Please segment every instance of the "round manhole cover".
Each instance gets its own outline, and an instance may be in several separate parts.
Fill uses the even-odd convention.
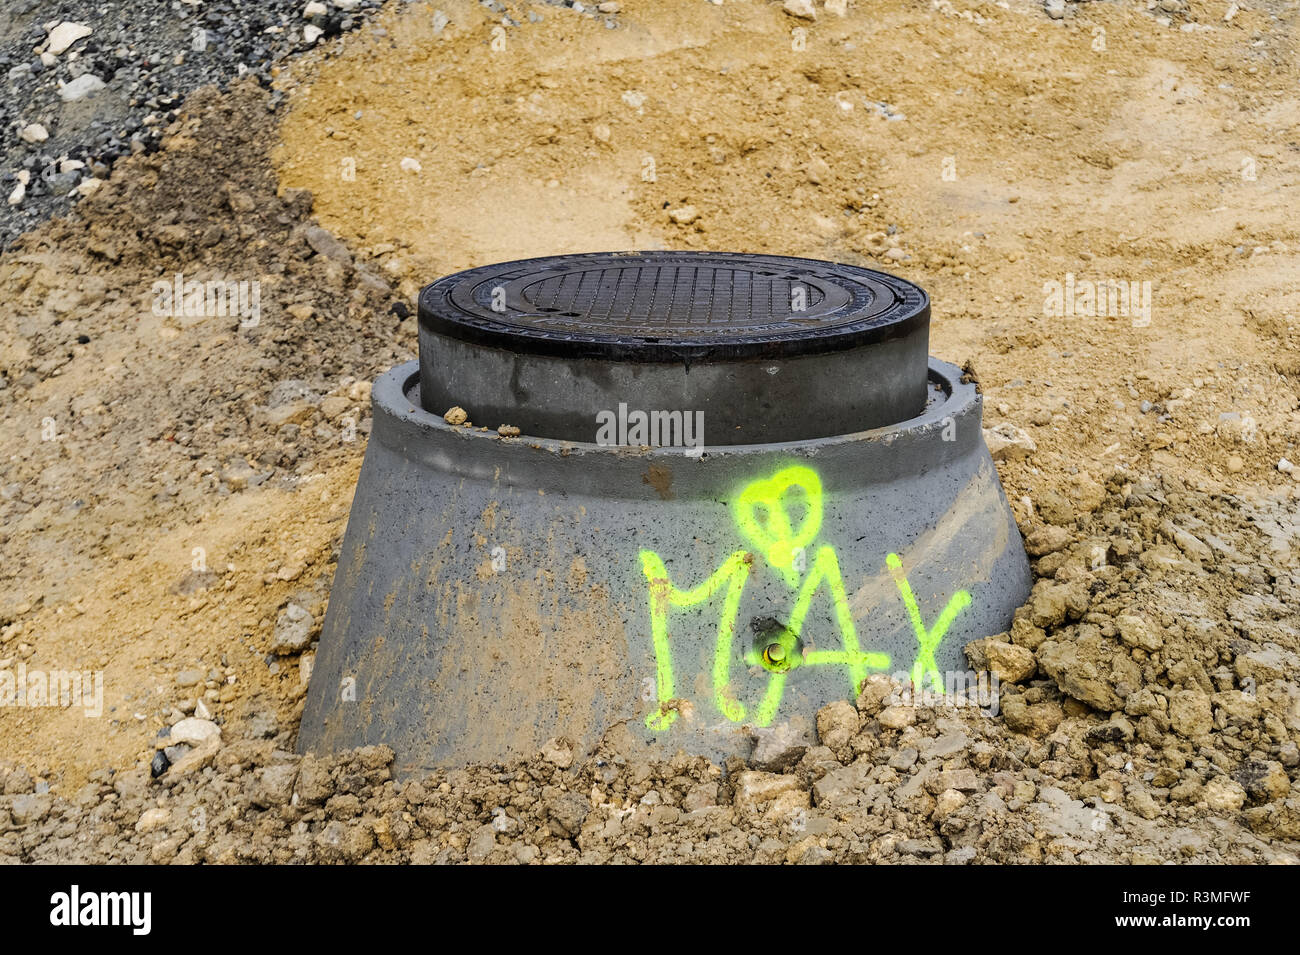
[[[420,319],[423,329],[462,341],[536,354],[629,361],[724,361],[751,358],[781,358],[858,347],[926,328],[930,306],[924,290],[896,277],[853,266],[782,256],[685,252],[599,253],[526,260],[492,265],[448,276],[425,288],[420,297]]]
[[[916,416],[926,401],[929,301],[923,289],[894,276],[859,267],[802,258],[737,253],[653,252],[577,254],[495,264],[447,276],[422,289],[419,301],[420,399],[426,410],[439,414],[460,406],[474,423],[492,428],[508,424],[531,436],[600,443],[599,423],[611,414],[704,414],[709,443],[738,444],[796,440],[867,430]]]

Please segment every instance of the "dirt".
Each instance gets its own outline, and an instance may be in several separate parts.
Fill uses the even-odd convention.
[[[797,21],[772,3],[625,2],[615,28],[557,7],[519,8],[493,51],[495,15],[474,3],[439,3],[450,23],[435,33],[433,5],[392,4],[374,25],[331,43],[280,76],[289,108],[274,112],[254,83],[193,95],[157,153],[125,159],[73,215],[28,233],[0,258],[0,299],[13,317],[1,330],[0,667],[103,669],[104,718],[69,709],[0,708],[0,855],[8,858],[155,861],[1295,861],[1300,840],[1300,628],[1295,555],[1298,308],[1293,10],[1265,4],[1223,19],[1226,4],[1205,3],[1171,14],[1108,3],[1072,4],[1061,22],[1029,3],[883,3]],[[998,715],[886,699],[903,688],[879,686],[818,716],[821,748],[764,747],[751,765],[647,761],[616,727],[599,754],[568,753],[560,742],[529,762],[396,782],[382,750],[305,763],[290,751],[368,424],[367,381],[415,352],[413,292],[430,278],[493,260],[637,246],[798,254],[883,267],[925,286],[934,304],[931,351],[979,377],[987,428],[1009,425],[1030,441],[998,452],[999,472],[1035,560],[1036,590],[1007,635],[969,651],[1006,670]],[[154,281],[184,278],[261,281],[260,319],[156,316]],[[1051,282],[1151,282],[1151,314],[1048,314]],[[173,745],[174,766],[151,782],[153,753],[199,704],[221,727],[221,746]],[[310,617],[305,649],[271,652],[290,602]]]

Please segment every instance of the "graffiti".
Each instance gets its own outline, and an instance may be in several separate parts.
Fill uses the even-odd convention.
[[[685,590],[673,584],[661,555],[647,549],[640,552],[641,567],[648,582],[652,640],[656,664],[654,688],[659,704],[645,720],[650,730],[665,731],[677,720],[681,703],[677,698],[669,624],[672,610],[688,610],[722,596],[711,669],[713,702],[723,716],[734,723],[747,719],[759,727],[769,725],[780,707],[789,673],[804,666],[842,666],[854,695],[871,670],[884,671],[890,666],[889,654],[862,650],[851,614],[837,553],[829,544],[814,547],[822,527],[824,500],[821,478],[811,467],[793,466],[746,486],[734,501],[737,529],[754,549],[740,548],[728,555],[703,583]],[[731,676],[741,598],[758,558],[784,582],[795,597],[786,623],[766,617],[752,623],[756,638],[742,656],[747,665],[768,671],[767,687],[752,710],[735,697]],[[897,553],[889,553],[886,562],[903,601],[919,647],[910,678],[919,687],[928,676],[933,687],[944,688],[933,656],[954,619],[972,600],[965,590],[953,595],[931,628],[927,628]],[[802,630],[816,594],[824,591],[829,598],[840,637],[840,649],[812,649],[803,645]],[[796,523],[786,502],[803,511]]]

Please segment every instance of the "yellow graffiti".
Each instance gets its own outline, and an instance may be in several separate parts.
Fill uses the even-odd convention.
[[[919,650],[909,677],[914,688],[919,688],[928,674],[932,688],[938,694],[945,693],[945,685],[934,658],[934,653],[946,632],[958,613],[971,603],[971,595],[965,590],[958,591],[951,598],[930,630],[925,628],[915,596],[909,583],[902,570],[902,562],[897,554],[890,553],[887,557],[887,564],[898,588],[908,613],[910,623],[917,638]]]
[[[759,727],[770,724],[780,705],[789,673],[800,666],[842,665],[855,694],[870,670],[885,670],[890,664],[889,654],[862,651],[849,607],[837,553],[828,545],[820,546],[808,567],[807,555],[822,527],[824,496],[821,479],[811,468],[795,465],[745,487],[736,499],[735,517],[739,531],[796,594],[788,624],[774,623],[765,648],[747,650],[743,659],[770,672],[767,688],[751,716],[731,689],[731,669],[740,603],[755,557],[744,549],[731,553],[704,583],[687,590],[673,585],[662,557],[649,550],[640,551],[641,566],[649,583],[652,635],[656,661],[656,687],[659,704],[645,722],[653,731],[667,730],[677,719],[681,702],[677,699],[668,622],[671,610],[693,608],[725,590],[718,626],[711,674],[715,706],[728,720],[739,722],[748,716]],[[944,692],[933,655],[954,618],[972,601],[968,592],[958,591],[950,600],[931,629],[925,628],[914,593],[902,571],[901,559],[893,552],[886,556],[918,643],[918,654],[910,675],[918,686],[928,674],[934,687]],[[815,594],[824,587],[828,592],[841,638],[840,650],[799,650],[800,635]],[[801,498],[802,516],[795,525],[786,498]]]

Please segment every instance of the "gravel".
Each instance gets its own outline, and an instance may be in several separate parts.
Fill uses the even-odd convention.
[[[309,20],[301,0],[208,0],[204,4],[25,0],[0,0],[0,183],[0,199],[14,196],[22,170],[31,176],[17,201],[0,201],[0,248],[7,248],[16,236],[80,200],[86,191],[76,188],[86,179],[106,177],[114,162],[127,154],[153,151],[188,93],[207,84],[225,88],[231,80],[251,74],[268,87],[276,63],[334,36],[360,27],[382,5],[380,0],[341,0],[315,4]],[[58,169],[60,158],[79,159],[86,167],[66,174]]]

